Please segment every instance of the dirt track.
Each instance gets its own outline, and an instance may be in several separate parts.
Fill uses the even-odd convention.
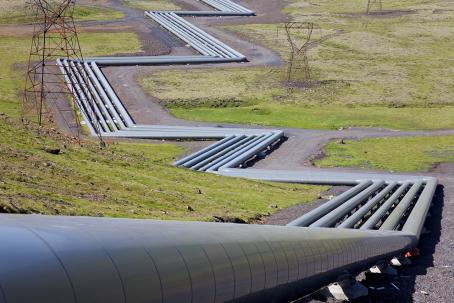
[[[403,268],[396,279],[387,277],[374,282],[386,284],[386,290],[373,292],[364,302],[452,302],[454,295],[454,270],[454,227],[454,166],[444,165],[430,175],[438,176],[440,183],[436,198],[426,225],[431,232],[422,237],[420,244],[422,256],[415,258],[413,265]],[[281,147],[265,159],[255,164],[257,168],[303,169],[310,165],[310,158],[319,153],[327,142],[336,138],[352,138],[402,136],[428,136],[454,134],[454,130],[434,131],[430,132],[420,131],[393,131],[377,129],[350,129],[339,131],[328,131],[293,129],[284,129],[289,139]],[[142,90],[137,81],[138,74],[164,68],[188,68],[178,66],[174,67],[113,67],[104,69],[106,75],[133,117],[137,122],[174,125],[214,125],[210,123],[191,122],[175,118],[152,97]],[[244,41],[233,35],[214,29],[209,26],[222,24],[271,23],[280,22],[287,18],[280,11],[283,6],[283,1],[267,0],[263,1],[245,0],[246,5],[258,12],[258,17],[225,18],[221,19],[199,18],[195,23],[229,45],[243,53],[251,60],[247,64],[220,64],[224,67],[234,68],[238,66],[249,66],[280,63],[279,56],[266,48]],[[134,31],[139,35],[144,46],[144,54],[173,54],[192,53],[182,42],[169,35],[151,22],[144,19],[142,12],[124,7],[119,0],[106,1],[107,6],[123,11],[126,15],[126,19],[110,22],[83,22],[81,29],[85,31]],[[311,205],[304,205],[285,210],[265,220],[269,224],[284,224],[307,211],[321,200]],[[0,32],[13,30],[18,33],[26,34],[30,33],[30,26],[0,26]],[[191,0],[178,0],[174,2],[187,9],[199,8],[204,5]],[[193,148],[207,144],[202,142],[189,145]],[[394,283],[400,288],[399,292],[389,285]],[[309,298],[313,302],[317,302],[317,298]],[[204,65],[203,68],[207,68],[215,65]],[[199,68],[197,65],[189,68]]]

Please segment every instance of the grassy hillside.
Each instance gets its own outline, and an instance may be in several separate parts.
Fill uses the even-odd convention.
[[[327,187],[249,181],[176,168],[169,164],[185,150],[172,144],[117,143],[101,150],[94,142],[84,142],[82,147],[72,144],[54,132],[39,136],[34,131],[25,129],[11,118],[0,114],[0,211],[26,213],[151,218],[193,220],[212,220],[213,216],[239,218],[247,221],[256,217],[277,211],[276,205],[281,208],[315,199]],[[60,154],[54,154],[59,148]]]
[[[429,171],[435,163],[454,162],[454,136],[445,136],[441,137],[428,137],[364,139],[359,141],[346,140],[344,144],[331,143],[325,148],[326,158],[316,161],[316,165],[322,167],[337,167],[341,166],[348,167],[367,168],[396,171],[403,171],[407,172],[416,171]]]
[[[438,0],[430,1],[415,0],[401,1],[395,0],[383,1],[384,11],[373,10],[369,15],[365,14],[366,1],[354,0],[322,0],[315,2],[299,0],[292,0],[283,11],[298,21],[313,21],[316,25],[312,38],[317,41],[324,37],[320,43],[313,44],[308,54],[313,81],[311,85],[299,83],[289,90],[284,82],[286,67],[234,68],[187,71],[166,71],[143,77],[143,85],[152,94],[167,102],[177,116],[197,120],[252,123],[318,128],[332,128],[354,126],[379,126],[401,129],[431,129],[453,127],[452,122],[438,118],[440,114],[454,115],[454,86],[450,80],[454,75],[451,52],[453,48],[454,2]],[[277,24],[248,24],[222,27],[253,41],[273,49],[285,59],[288,55],[284,33],[282,29],[277,36]],[[425,119],[411,119],[415,114],[424,112]],[[198,81],[186,86],[187,79],[197,77]],[[281,118],[291,112],[291,118],[285,120]],[[403,121],[395,118],[403,115]],[[325,120],[334,122],[320,123]]]

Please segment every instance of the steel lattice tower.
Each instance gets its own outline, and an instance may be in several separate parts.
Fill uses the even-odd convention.
[[[312,33],[315,25],[311,22],[286,22],[284,26],[288,43],[290,49],[289,60],[287,70],[287,81],[289,82],[301,79],[304,81],[311,81],[310,72],[307,54],[307,48],[311,41]]]
[[[26,76],[24,94],[22,105],[22,118],[24,122],[35,124],[39,128],[57,122],[61,125],[65,125],[70,132],[79,139],[81,130],[80,123],[80,114],[78,110],[83,110],[86,117],[94,117],[92,110],[88,108],[83,108],[76,105],[77,94],[67,88],[64,81],[71,81],[75,86],[83,84],[75,78],[71,78],[66,73],[61,71],[56,64],[56,59],[60,58],[83,62],[82,53],[73,16],[75,5],[75,0],[27,0],[27,7],[34,16],[34,27]],[[89,104],[93,104],[93,97],[89,96]],[[103,142],[98,127],[99,139]]]

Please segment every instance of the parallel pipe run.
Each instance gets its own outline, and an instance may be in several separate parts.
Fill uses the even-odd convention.
[[[350,189],[336,197],[319,207],[309,212],[295,220],[287,224],[287,226],[308,226],[332,211],[339,206],[352,197],[356,195],[372,184],[372,180],[368,180],[360,183],[354,187]]]
[[[207,171],[207,170],[212,168],[219,163],[232,155],[244,146],[252,142],[258,138],[255,136],[247,136],[236,143],[230,146],[224,150],[215,155],[212,156],[198,163],[192,167],[190,168],[192,169],[196,169],[200,171]]]
[[[375,196],[362,206],[354,213],[344,221],[337,227],[341,228],[351,228],[365,217],[371,210],[373,208],[381,202],[386,196],[397,184],[397,182],[393,182],[389,184],[381,191]]]
[[[236,167],[240,165],[249,159],[253,156],[264,150],[266,148],[271,145],[278,140],[284,136],[283,132],[279,131],[279,132],[272,134],[268,137],[262,142],[253,146],[250,149],[243,152],[237,157],[232,159],[231,160],[220,167],[221,169],[228,168]]]
[[[235,136],[231,135],[233,136],[228,136],[219,141],[214,144],[202,149],[199,151],[181,159],[173,163],[174,166],[177,166],[186,164],[195,158],[209,151],[214,149],[223,144],[235,138]]]
[[[185,42],[205,56],[235,59],[240,60],[246,60],[245,56],[229,47],[215,38],[191,24],[173,12],[145,12],[145,15],[149,17],[162,26],[167,30]]]
[[[222,150],[217,152],[216,154],[211,155],[205,155],[209,157],[200,158],[198,162],[193,164],[190,168],[196,170],[205,171],[212,166],[221,161],[233,153],[241,146],[245,143],[254,139],[256,136],[241,136],[236,138],[237,139]]]
[[[423,226],[420,222],[424,222],[431,204],[438,182],[436,178],[431,178],[426,184],[415,205],[413,208],[402,229],[403,232],[407,232],[415,235],[419,239]]]
[[[367,219],[361,226],[360,229],[373,229],[386,213],[396,202],[402,195],[411,183],[409,182],[405,182],[380,206],[374,213],[374,214]]]
[[[380,227],[380,230],[394,230],[397,226],[415,198],[417,193],[423,184],[423,180],[418,180],[420,181],[415,182],[403,198],[397,205]]]
[[[235,150],[235,152],[227,157],[224,158],[219,162],[207,169],[207,171],[211,171],[212,172],[217,170],[222,166],[235,159],[236,159],[258,144],[259,144],[268,139],[268,138],[272,135],[269,134],[265,135],[261,135],[254,138],[252,140],[247,142],[239,147],[239,150]]]
[[[382,180],[375,182],[369,187],[355,196],[351,198],[335,209],[328,214],[318,220],[310,225],[310,227],[328,227],[332,226],[359,205],[378,190],[382,187],[385,182]]]

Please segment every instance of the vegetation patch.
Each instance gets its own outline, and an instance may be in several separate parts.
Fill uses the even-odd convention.
[[[24,128],[13,120],[2,114],[0,118],[0,210],[4,212],[122,217],[192,220],[217,220],[221,218],[249,221],[279,210],[269,206],[275,204],[282,208],[316,199],[328,187],[262,182],[226,177],[177,168],[169,165],[185,149],[171,144],[117,143],[109,145],[108,149],[99,149],[98,145],[92,142],[84,142],[82,147],[70,142],[59,134],[50,131],[39,136],[33,131]]]
[[[197,120],[211,122],[240,123],[249,123],[259,125],[263,125],[315,129],[339,129],[351,127],[384,127],[390,129],[413,130],[423,129],[428,130],[454,128],[454,122],[451,118],[454,114],[454,106],[438,108],[417,108],[413,107],[393,108],[376,106],[362,107],[342,107],[334,105],[301,107],[301,106],[260,103],[252,106],[228,108],[205,108],[201,107],[189,109],[177,107],[171,108],[171,112],[177,117],[190,120]]]
[[[290,1],[284,12],[292,16],[295,21],[313,21],[316,25],[313,35],[316,41],[309,47],[308,55],[311,75],[316,85],[289,85],[285,81],[285,67],[204,69],[180,71],[176,70],[159,72],[143,76],[142,81],[145,88],[171,108],[173,112],[181,117],[197,120],[225,122],[268,124],[297,127],[330,128],[357,126],[373,126],[403,129],[432,129],[452,127],[452,123],[438,119],[437,114],[452,113],[454,104],[452,98],[454,87],[450,80],[454,75],[454,68],[449,64],[454,43],[454,3],[445,1],[394,0],[383,2],[384,10],[401,12],[397,14],[364,14],[366,1],[348,0],[322,0],[315,3],[308,1],[297,0]],[[244,25],[223,26],[222,29],[234,32],[250,40],[274,50],[286,59],[289,53],[283,30],[277,35],[277,24],[248,24]],[[256,117],[251,113],[251,109],[273,110],[269,116]],[[314,119],[304,113],[315,114]],[[425,117],[410,116],[417,113]],[[404,11],[412,12],[407,14],[400,14]],[[398,119],[403,113],[403,120]]]
[[[29,23],[33,22],[32,12],[26,8],[26,0],[2,0],[0,3],[0,24],[16,24]],[[102,21],[107,20],[120,19],[124,17],[123,13],[110,8],[95,6],[97,1],[92,1],[94,5],[89,6],[76,4],[74,12],[74,17],[76,21],[91,21],[95,20]]]
[[[181,8],[172,2],[173,1],[167,0],[122,0],[126,5],[132,8],[134,8],[142,10],[158,10],[169,11],[178,10]]]
[[[393,104],[377,104],[365,102],[358,104],[337,101],[343,98],[347,99],[351,91],[352,83],[339,81],[324,81],[308,87],[292,87],[290,93],[288,87],[282,83],[283,71],[267,68],[225,68],[216,70],[200,69],[181,71],[170,70],[139,77],[143,87],[170,108],[172,113],[180,118],[213,122],[240,123],[293,127],[327,129],[334,129],[350,127],[384,127],[394,129],[441,129],[454,127],[454,121],[450,118],[454,113],[454,106],[397,106]],[[196,77],[197,82],[192,81]]]
[[[332,142],[327,145],[325,151],[326,157],[316,161],[316,165],[320,167],[349,167],[407,172],[420,171],[428,171],[432,168],[434,164],[450,162],[454,162],[454,136],[442,136],[438,137],[420,137],[370,138],[357,141],[349,140],[344,140],[344,145],[337,142]]]

